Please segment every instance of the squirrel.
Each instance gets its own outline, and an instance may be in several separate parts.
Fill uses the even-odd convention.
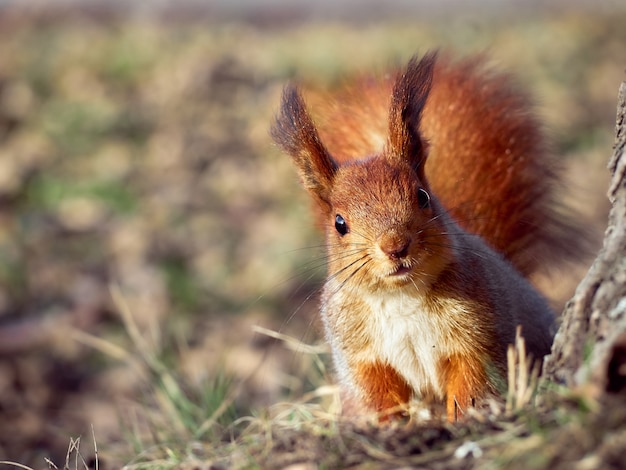
[[[488,69],[483,56],[454,60],[431,51],[389,76],[359,79],[333,95],[314,95],[310,101],[317,113],[314,119],[298,86],[289,83],[283,91],[280,111],[271,129],[273,140],[293,159],[303,185],[315,203],[326,240],[328,275],[321,294],[321,317],[344,398],[357,410],[392,414],[415,398],[445,406],[448,421],[459,420],[476,401],[496,392],[507,372],[507,347],[514,343],[516,330],[520,326],[529,353],[538,361],[549,353],[555,331],[555,315],[545,299],[527,279],[550,261],[575,258],[581,245],[574,218],[559,207],[556,194],[560,179],[557,162],[547,151],[542,128],[529,99],[509,75]]]

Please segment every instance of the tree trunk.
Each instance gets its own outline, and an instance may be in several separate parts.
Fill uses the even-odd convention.
[[[626,390],[626,154],[626,81],[619,90],[614,152],[608,166],[612,176],[608,197],[612,205],[604,240],[603,247],[563,312],[561,326],[557,332],[551,354],[547,356],[544,365],[544,376],[552,381],[570,386],[592,383],[602,391],[617,392]]]

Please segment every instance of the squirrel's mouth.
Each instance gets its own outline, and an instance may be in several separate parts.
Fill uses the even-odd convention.
[[[401,264],[398,266],[392,271],[388,274],[391,277],[402,277],[409,274],[411,272],[411,268],[410,267],[403,264]]]

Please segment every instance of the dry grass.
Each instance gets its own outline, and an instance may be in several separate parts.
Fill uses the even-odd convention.
[[[509,346],[507,353],[507,368],[508,366],[506,405],[506,412],[509,413],[522,409],[530,404],[537,393],[540,373],[540,363],[533,362],[533,358],[528,356],[526,352],[525,341],[521,334],[521,328],[518,327],[516,333],[515,344]]]
[[[44,460],[49,470],[100,470],[97,444],[95,434],[92,427],[92,447],[85,453],[81,453],[81,438],[71,438],[67,450],[64,466],[59,468],[50,458],[45,458]],[[3,465],[24,470],[34,470],[33,468],[16,462],[4,461],[0,461],[0,465]]]

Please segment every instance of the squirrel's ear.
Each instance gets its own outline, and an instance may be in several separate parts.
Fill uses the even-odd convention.
[[[304,187],[320,204],[325,211],[330,210],[330,195],[333,179],[338,167],[321,141],[316,128],[307,110],[303,99],[298,89],[293,85],[287,85],[283,92],[280,113],[271,129],[271,134],[274,140],[285,152],[291,156],[298,169]]]
[[[423,169],[427,154],[427,144],[420,135],[419,129],[422,112],[431,88],[433,72],[436,59],[436,52],[430,52],[418,60],[416,56],[410,60],[405,70],[398,75],[393,88],[389,119],[389,137],[385,154],[392,158],[400,158],[411,164],[420,178],[424,178]]]

